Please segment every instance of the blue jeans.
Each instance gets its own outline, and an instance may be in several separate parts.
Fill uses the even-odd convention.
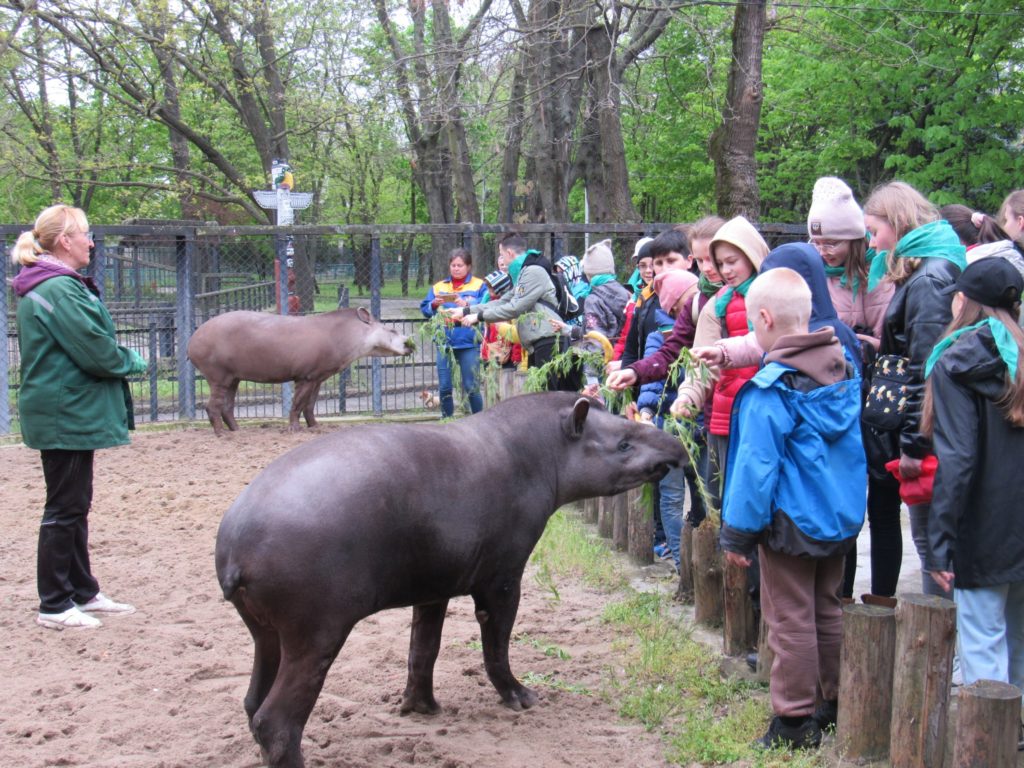
[[[1005,682],[1024,688],[1024,581],[988,587],[954,590],[954,598],[957,605],[957,651],[960,661],[964,684],[969,684],[981,678]]]
[[[476,413],[483,409],[483,400],[478,388],[477,375],[480,357],[479,347],[473,347],[453,349],[446,347],[438,347],[437,364],[442,417],[451,418],[454,414],[453,380],[449,354],[453,355],[459,367],[462,389],[468,396],[471,412]]]
[[[921,563],[922,592],[927,595],[949,598],[949,594],[943,591],[941,587],[934,581],[924,567],[928,553],[928,522],[931,504],[929,503],[908,506],[912,538]]]
[[[677,467],[670,470],[659,482],[659,493],[660,497],[659,512],[667,544],[670,550],[677,569],[680,564],[680,542],[686,486],[685,470],[681,467]]]

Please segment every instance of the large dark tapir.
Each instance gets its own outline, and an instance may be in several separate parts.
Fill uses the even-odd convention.
[[[262,471],[225,513],[216,541],[216,570],[225,598],[234,604],[256,643],[253,671],[244,704],[253,733],[271,767],[303,765],[300,737],[331,665],[356,622],[382,609],[414,606],[407,682],[400,711],[434,713],[440,710],[433,693],[433,675],[448,599],[471,594],[480,628],[486,672],[505,704],[517,710],[535,705],[537,697],[511,674],[507,649],[518,608],[522,571],[551,514],[561,505],[584,498],[617,493],[660,478],[685,457],[680,442],[660,430],[618,417],[569,392],[518,396],[456,423],[431,425],[367,425],[338,431],[291,450]]]
[[[280,316],[262,312],[234,311],[211,318],[196,330],[188,345],[187,356],[209,382],[210,396],[205,409],[218,437],[225,423],[231,431],[237,429],[233,411],[238,385],[241,380],[274,383],[295,381],[295,390],[288,421],[291,430],[299,429],[299,414],[303,415],[308,426],[315,426],[314,407],[323,381],[363,356],[405,355],[414,350],[409,338],[376,321],[365,308],[343,309],[309,316]]]

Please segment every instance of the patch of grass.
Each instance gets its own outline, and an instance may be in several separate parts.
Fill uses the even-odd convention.
[[[544,533],[531,556],[531,561],[538,568],[535,578],[540,586],[557,594],[554,578],[572,575],[579,577],[589,585],[607,589],[617,589],[625,586],[627,580],[617,569],[607,546],[598,538],[591,535],[580,521],[564,510],[559,510],[550,518]]]
[[[667,757],[672,763],[682,765],[715,765],[740,761],[751,766],[805,768],[826,765],[824,755],[815,752],[791,753],[784,750],[760,751],[750,744],[764,733],[771,715],[766,685],[723,676],[718,653],[692,638],[690,627],[670,610],[671,600],[665,595],[637,593],[606,607],[601,619],[631,632],[634,641],[628,653],[624,679],[616,682],[610,698],[618,703],[622,715],[664,734],[668,746]]]
[[[556,657],[561,660],[568,660],[572,658],[568,652],[556,645],[548,643],[533,637],[526,633],[519,633],[514,638],[515,642],[521,644],[530,646],[541,651],[545,656],[552,657]]]
[[[559,678],[553,674],[528,672],[522,676],[521,682],[528,687],[545,687],[585,696],[591,696],[592,692],[585,686],[569,683]]]

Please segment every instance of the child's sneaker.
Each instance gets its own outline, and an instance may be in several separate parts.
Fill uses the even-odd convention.
[[[118,614],[125,615],[134,613],[136,609],[132,605],[125,603],[119,603],[112,600],[101,593],[97,593],[91,600],[84,604],[75,604],[76,608],[83,612],[90,613]]]
[[[84,613],[75,606],[60,613],[39,613],[36,619],[36,623],[43,627],[60,631],[67,629],[88,629],[102,627],[102,623],[99,619]]]
[[[672,557],[671,551],[666,543],[660,543],[654,546],[653,550],[655,557],[661,560],[665,560]]]

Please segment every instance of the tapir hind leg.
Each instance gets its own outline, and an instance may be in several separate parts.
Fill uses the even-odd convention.
[[[413,711],[423,714],[435,714],[441,710],[433,694],[433,671],[440,647],[443,625],[448,605],[448,600],[435,603],[414,606],[408,665],[408,678],[400,710],[402,714]]]
[[[252,730],[270,768],[303,768],[304,763],[301,752],[301,740],[305,725],[320,693],[327,673],[351,630],[350,624],[340,633],[336,630],[282,634],[281,656],[277,675],[269,692],[252,719]]]
[[[476,617],[480,625],[485,668],[490,680],[500,695],[503,703],[515,710],[519,710],[532,707],[538,700],[535,693],[521,684],[512,674],[509,663],[508,650],[511,633],[517,614],[520,597],[521,572],[513,583],[505,582],[472,592],[476,608]]]
[[[210,391],[209,397],[206,406],[207,415],[216,435],[219,437],[223,430],[223,410],[226,397],[227,388],[223,385],[208,380]]]
[[[280,649],[281,640],[278,631],[272,627],[260,624],[247,610],[242,599],[233,601],[241,617],[252,635],[254,642],[254,658],[250,684],[244,700],[244,706],[249,722],[250,730],[253,730],[253,718],[267,696],[277,675],[281,658]]]
[[[240,379],[234,379],[226,388],[226,392],[221,414],[230,431],[237,431],[238,426],[234,416],[234,410],[237,391],[240,383]]]

